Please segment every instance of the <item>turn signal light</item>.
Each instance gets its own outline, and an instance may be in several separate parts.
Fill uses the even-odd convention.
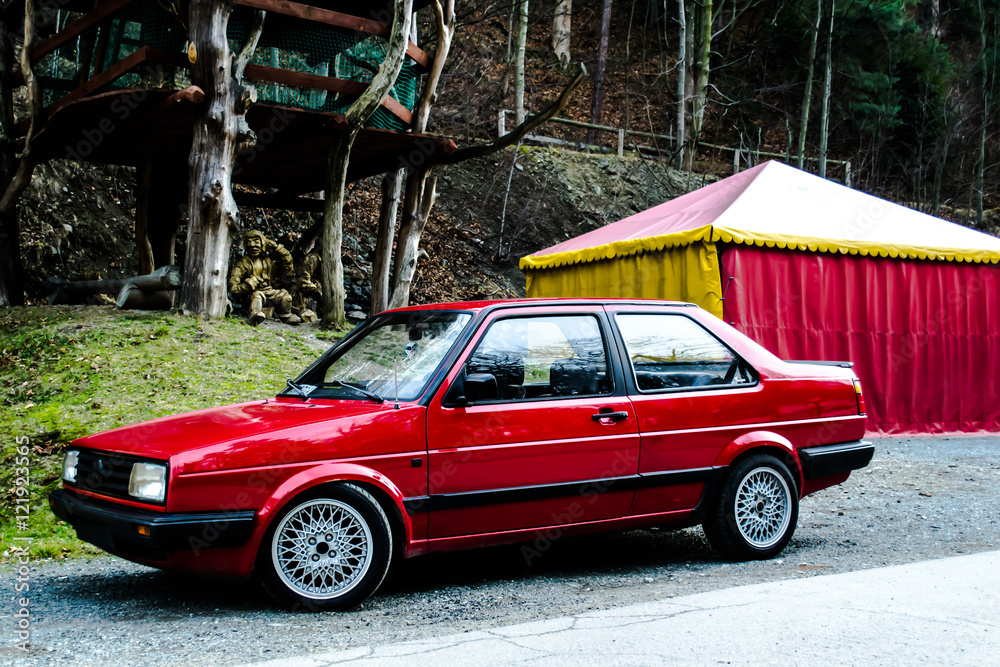
[[[856,377],[853,381],[856,394],[856,398],[859,415],[860,413],[862,415],[866,413],[865,408],[865,404],[861,385],[859,380]]]
[[[136,525],[136,532],[140,535],[149,537],[151,534],[151,530],[150,526],[146,525]]]

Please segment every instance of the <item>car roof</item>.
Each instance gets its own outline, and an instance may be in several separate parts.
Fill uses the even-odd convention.
[[[539,298],[529,299],[462,301],[415,305],[385,312],[402,312],[424,310],[451,310],[480,311],[496,307],[515,308],[545,305],[600,305],[625,304],[667,306],[693,308],[698,308],[696,304],[678,301],[614,298]]]

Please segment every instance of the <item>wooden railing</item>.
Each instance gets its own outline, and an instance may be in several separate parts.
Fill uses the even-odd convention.
[[[134,53],[104,68],[110,21],[134,0],[108,0],[99,4],[91,11],[32,48],[32,62],[36,63],[76,38],[96,32],[96,54],[90,49],[75,81],[42,76],[39,81],[51,90],[69,90],[67,94],[54,101],[48,109],[49,113],[80,99],[96,94],[125,75],[134,72],[144,65],[163,65],[179,68],[191,68],[184,53],[175,53],[145,45],[138,48]],[[286,0],[233,0],[235,4],[371,35],[387,37],[390,31],[390,24]],[[292,87],[357,96],[366,89],[368,83],[297,71],[251,64],[245,70],[245,78]],[[389,95],[381,102],[384,108],[407,125],[412,125],[412,112]],[[406,52],[422,70],[427,71],[431,57],[411,42]],[[95,63],[91,74],[91,54]],[[18,75],[17,84],[23,84],[23,79]]]
[[[614,146],[573,141],[559,138],[536,135],[527,135],[525,139],[539,143],[560,145],[581,150],[594,150],[606,153],[617,152],[618,157],[623,157],[627,142],[634,151],[659,155],[676,151],[675,138],[673,134],[667,135],[631,130],[561,118],[553,118],[548,122],[589,129],[612,134],[618,138]],[[795,156],[740,147],[725,146],[699,141],[698,146],[733,154],[733,173],[739,173],[745,159],[748,163],[758,163],[761,157],[784,159],[790,161]],[[841,166],[844,170],[843,184],[850,186],[852,177],[851,161],[826,159],[828,165]],[[657,146],[639,145],[632,141],[625,141],[630,137],[639,137],[665,141],[669,143],[669,150],[665,151]],[[514,114],[513,110],[501,109],[498,114],[498,137],[506,134],[506,114]],[[806,162],[820,162],[820,157],[803,157]]]

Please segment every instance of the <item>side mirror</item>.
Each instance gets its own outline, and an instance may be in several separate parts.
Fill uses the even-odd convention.
[[[487,373],[475,373],[467,376],[464,381],[464,386],[465,396],[468,402],[472,403],[482,401],[496,400],[499,397],[497,379],[492,375]]]

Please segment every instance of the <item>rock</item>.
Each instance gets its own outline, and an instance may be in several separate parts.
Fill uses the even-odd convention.
[[[367,315],[359,310],[353,310],[355,311],[348,312],[346,316],[349,319],[357,321],[362,321],[367,319]]]

